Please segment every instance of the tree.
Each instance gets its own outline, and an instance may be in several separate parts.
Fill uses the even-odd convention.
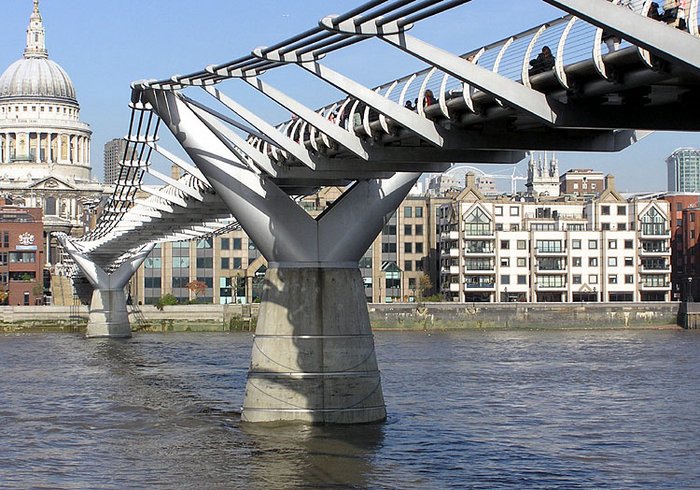
[[[186,284],[186,288],[195,294],[195,298],[198,299],[200,295],[206,291],[207,287],[205,283],[201,281],[197,280],[193,280]]]
[[[418,281],[418,286],[416,290],[418,303],[422,302],[426,293],[432,289],[433,285],[428,274],[424,273],[419,276]]]

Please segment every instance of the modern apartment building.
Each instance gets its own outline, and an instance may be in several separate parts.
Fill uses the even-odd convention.
[[[668,189],[669,192],[683,192],[700,193],[700,149],[690,148],[679,148],[672,153],[666,160],[667,167]]]
[[[487,198],[476,188],[474,175],[467,177],[467,186],[453,202],[442,206],[439,211],[440,292],[452,301],[481,302],[514,301],[542,302],[613,301],[665,301],[670,299],[670,251],[669,204],[662,200],[626,200],[615,190],[613,176],[606,177],[605,188],[597,198],[577,199],[570,196],[556,197],[513,197]]]

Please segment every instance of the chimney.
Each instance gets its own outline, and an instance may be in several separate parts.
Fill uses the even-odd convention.
[[[466,174],[465,179],[465,186],[466,188],[475,187],[476,183],[476,175],[475,173],[470,171]]]
[[[615,190],[615,179],[614,175],[610,174],[607,174],[605,178],[605,189],[608,190]]]

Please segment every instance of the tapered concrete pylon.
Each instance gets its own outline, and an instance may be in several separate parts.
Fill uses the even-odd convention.
[[[419,177],[418,173],[397,172],[391,178],[357,181],[330,209],[314,220],[268,177],[252,168],[231,149],[231,142],[211,116],[179,95],[168,91],[146,90],[142,95],[152,106],[269,262],[242,412],[242,420],[248,422],[292,421],[347,424],[376,422],[387,418],[363,285],[357,263]]]
[[[126,305],[125,286],[141,264],[150,253],[155,244],[147,244],[134,253],[115,270],[111,273],[106,272],[91,260],[81,251],[76,243],[72,241],[64,234],[55,234],[65,250],[71,257],[94,288],[89,309],[89,315],[86,333],[86,338],[128,338],[132,336]]]

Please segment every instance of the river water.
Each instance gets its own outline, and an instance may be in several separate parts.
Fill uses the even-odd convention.
[[[389,417],[385,424],[349,427],[253,426],[239,422],[251,345],[250,334],[138,334],[129,341],[87,340],[72,334],[0,335],[0,488],[231,488],[254,489],[320,488],[424,489],[463,488],[565,489],[700,488],[700,333],[668,330],[618,331],[552,331],[466,331],[428,334],[424,332],[376,332],[376,343]]]

